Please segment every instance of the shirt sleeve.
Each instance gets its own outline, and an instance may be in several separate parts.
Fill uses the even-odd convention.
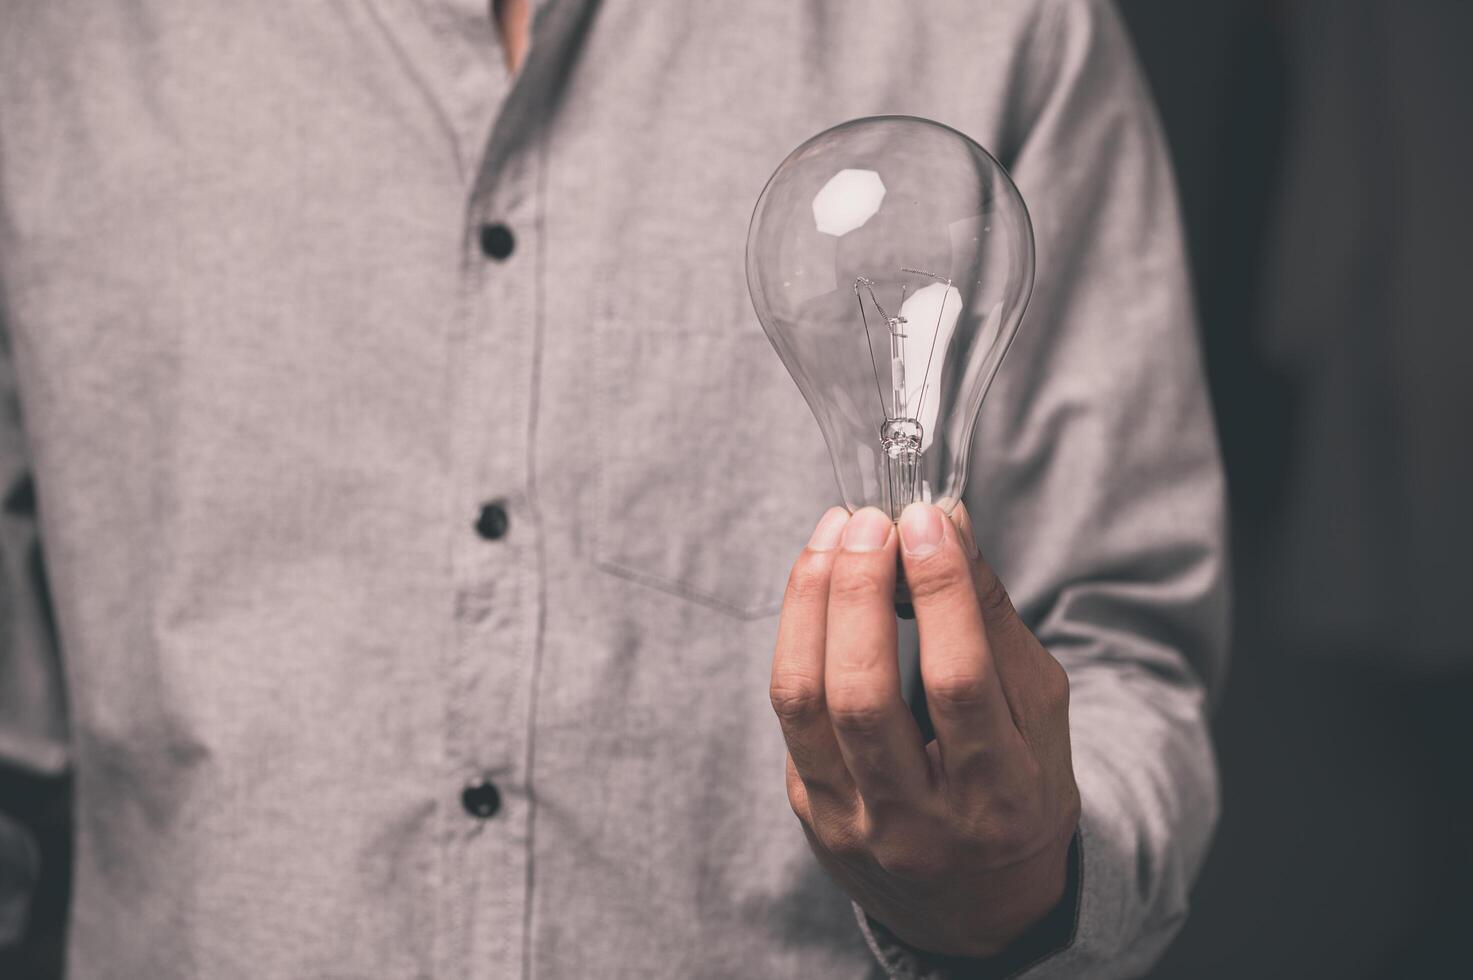
[[[58,650],[42,563],[35,493],[29,463],[8,339],[0,328],[0,769],[43,775],[60,774],[68,765],[67,727]],[[0,812],[0,948],[18,940],[25,921],[30,891],[38,874],[39,856],[34,839],[22,823]]]
[[[1216,767],[1208,729],[1209,693],[1220,683],[1226,664],[1227,604],[1224,483],[1202,367],[1175,191],[1157,117],[1119,16],[1106,0],[1056,0],[1042,14],[1015,101],[1019,116],[1014,152],[1004,158],[1030,209],[1037,245],[1036,289],[1024,322],[982,411],[966,497],[984,553],[999,572],[1019,612],[1070,675],[1072,753],[1082,801],[1074,921],[1055,948],[1006,974],[1030,979],[1132,977],[1150,969],[1185,920],[1189,892],[1210,842],[1219,809]],[[860,916],[869,941],[892,978],[993,976],[984,964],[939,960],[877,935]]]

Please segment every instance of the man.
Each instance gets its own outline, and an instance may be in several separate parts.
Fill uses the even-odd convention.
[[[8,13],[0,46],[0,280],[15,384],[5,479],[34,474],[39,524],[10,518],[6,553],[40,534],[69,702],[69,735],[36,696],[6,708],[11,757],[76,773],[77,853],[68,968],[73,976],[790,976],[1121,975],[1144,969],[1178,925],[1217,810],[1203,695],[1222,667],[1221,478],[1200,375],[1172,192],[1156,124],[1113,11],[1088,0],[945,6],[758,3],[710,7],[545,1],[525,16],[510,3],[494,26],[483,3],[376,1],[355,6],[31,4]],[[768,171],[801,139],[846,117],[904,111],[952,123],[1001,155],[1034,210],[1039,289],[983,419],[966,511],[911,510],[897,529],[871,511],[825,517],[782,592],[790,563],[833,493],[823,443],[749,313],[739,258],[749,206]],[[920,648],[896,632],[889,602],[897,548],[916,589]],[[18,627],[45,625],[21,562],[7,558]],[[930,698],[931,747],[902,706],[899,662]],[[35,631],[9,639],[7,660],[48,650]]]

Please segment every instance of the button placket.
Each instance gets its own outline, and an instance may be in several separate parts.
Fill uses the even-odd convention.
[[[520,962],[525,905],[528,809],[524,787],[532,662],[536,655],[539,598],[536,523],[520,524],[527,505],[530,422],[535,391],[535,205],[529,195],[535,161],[517,155],[502,160],[495,179],[471,205],[465,244],[473,261],[467,262],[460,339],[452,367],[455,428],[453,447],[459,529],[453,547],[456,594],[455,643],[447,686],[450,758],[461,779],[445,858],[459,880],[454,892],[477,911],[455,915],[450,941],[452,961],[494,976]]]

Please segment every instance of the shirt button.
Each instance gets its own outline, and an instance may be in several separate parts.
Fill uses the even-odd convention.
[[[499,261],[504,260],[512,254],[515,246],[515,239],[511,231],[506,225],[499,223],[481,225],[479,236],[479,242],[483,254],[489,258]]]
[[[498,540],[506,535],[509,525],[509,518],[505,509],[500,503],[492,502],[484,505],[475,524],[475,530],[484,540]]]
[[[488,819],[499,811],[501,801],[500,793],[494,784],[488,780],[480,780],[466,786],[461,793],[462,806],[468,814],[479,819]]]

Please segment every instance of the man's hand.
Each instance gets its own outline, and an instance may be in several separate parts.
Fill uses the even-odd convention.
[[[912,504],[896,528],[883,512],[868,507],[849,517],[841,507],[826,514],[793,569],[784,601],[770,693],[788,745],[787,795],[819,860],[840,886],[871,916],[913,947],[950,956],[985,957],[999,953],[1057,905],[1066,889],[1066,859],[1081,807],[1071,765],[1066,673],[1018,617],[1001,583],[977,553],[968,518],[959,504],[952,519],[931,504]],[[920,630],[920,671],[936,738],[927,745],[901,696],[894,606],[898,547]]]

